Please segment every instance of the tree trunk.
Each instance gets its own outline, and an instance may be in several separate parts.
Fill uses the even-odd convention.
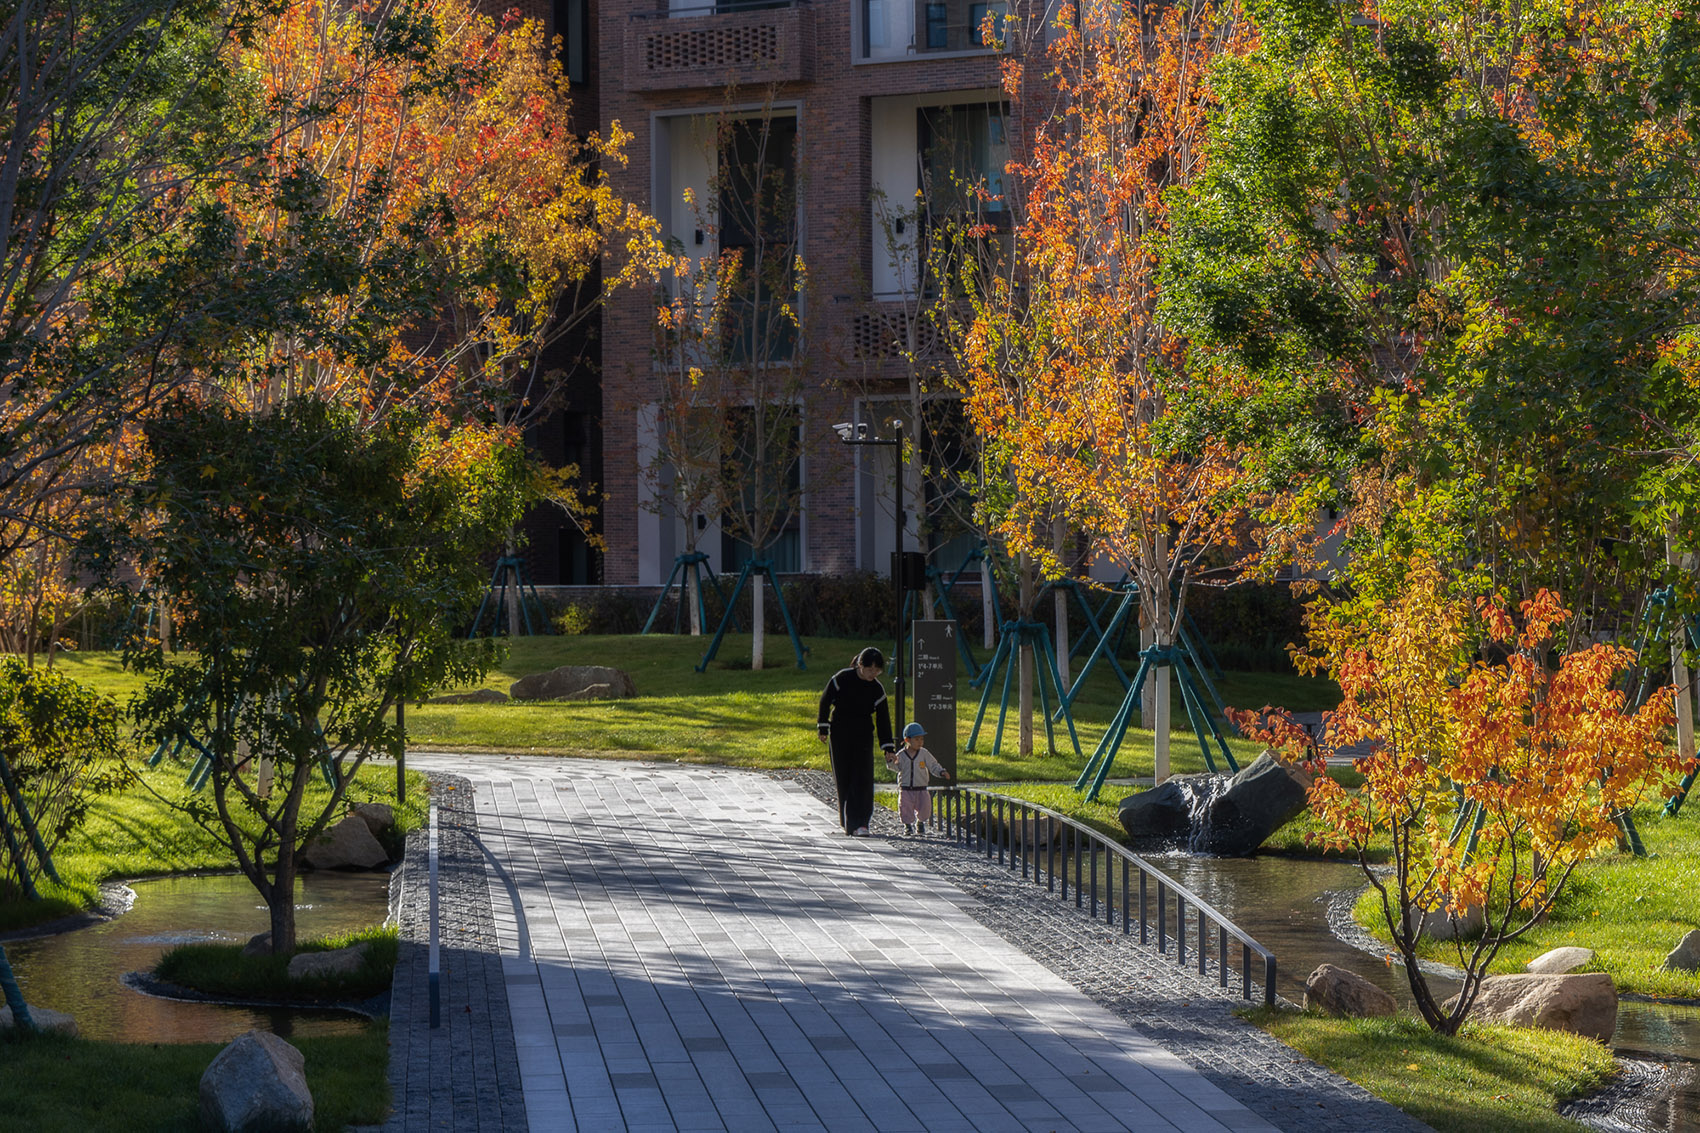
[[[981,571],[981,599],[983,623],[983,646],[989,650],[995,647],[997,628],[995,621],[994,588],[995,583],[989,558],[983,561]]]
[[[508,605],[508,637],[515,640],[521,633],[521,604],[523,597],[520,586],[520,573],[517,566],[511,565],[505,569],[512,582],[511,599]],[[512,554],[511,548],[508,553]]]
[[[1676,694],[1678,754],[1686,762],[1691,762],[1697,753],[1694,727],[1694,700],[1690,674],[1684,654],[1687,643],[1683,618],[1675,618],[1671,641],[1672,679]],[[1673,515],[1667,522],[1667,559],[1674,572],[1684,569],[1683,557],[1677,552],[1676,541],[1679,529],[1677,517]]]
[[[765,598],[764,575],[758,572],[752,572],[750,576],[752,591],[752,642],[751,667],[753,671],[761,671],[764,666],[765,625]]]
[[[1071,683],[1069,655],[1070,647],[1068,596],[1065,590],[1059,587],[1054,593],[1055,635],[1055,650],[1060,679],[1065,687]],[[1059,518],[1053,522],[1053,547],[1061,562],[1066,538],[1066,527],[1063,519]]]
[[[1033,704],[1033,683],[1034,671],[1032,649],[1022,638],[1022,644],[1018,647],[1019,685],[1019,731],[1020,753],[1023,758],[1030,758],[1033,754],[1034,737]],[[1025,623],[1030,621],[1034,600],[1030,562],[1026,552],[1019,557],[1020,610],[1019,621]]]
[[[693,568],[687,571],[685,577],[684,599],[689,609],[688,614],[691,636],[696,637],[701,636],[703,631],[700,603],[701,597],[701,581],[700,574],[693,563]]]

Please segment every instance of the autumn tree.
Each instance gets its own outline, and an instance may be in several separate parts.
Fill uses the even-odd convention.
[[[1401,570],[1401,585],[1310,610],[1310,652],[1297,657],[1302,670],[1328,673],[1341,686],[1342,698],[1317,741],[1285,715],[1260,722],[1256,713],[1238,714],[1247,731],[1313,771],[1309,800],[1318,820],[1317,843],[1352,852],[1378,896],[1388,934],[1402,959],[1417,1009],[1434,1030],[1452,1035],[1467,1017],[1494,956],[1546,916],[1578,864],[1616,844],[1620,818],[1651,792],[1670,787],[1684,766],[1665,738],[1672,717],[1668,689],[1635,711],[1616,684],[1634,652],[1615,644],[1555,651],[1570,613],[1545,589],[1510,612],[1502,601],[1455,592],[1432,560],[1420,556]],[[1453,958],[1466,975],[1458,996],[1442,1003],[1418,960],[1425,919],[1461,916],[1469,909],[1483,912],[1486,928],[1474,941],[1453,932]],[[1329,759],[1368,749],[1351,761],[1363,785],[1349,790],[1327,774]],[[1391,873],[1372,866],[1372,843],[1391,849]]]
[[[1250,31],[1235,5],[1198,1],[1149,9],[1096,3],[1057,18],[1047,50],[1057,108],[1046,117],[1027,106],[1023,119],[1037,119],[1027,148],[1012,165],[1019,202],[1015,270],[976,295],[965,360],[970,412],[1012,478],[1001,528],[1013,547],[1050,565],[1054,557],[1054,518],[1060,513],[1091,534],[1095,550],[1129,571],[1140,589],[1141,621],[1156,649],[1157,667],[1147,707],[1155,707],[1158,780],[1168,776],[1168,653],[1175,641],[1186,592],[1205,558],[1230,546],[1246,501],[1242,450],[1212,430],[1198,407],[1235,375],[1196,353],[1160,319],[1161,276],[1173,194],[1199,177],[1207,162],[1206,132],[1214,66],[1249,49]],[[1010,91],[1019,109],[1022,71],[1011,67]],[[1023,590],[1023,618],[1030,616],[1031,593]]]
[[[142,587],[174,596],[180,652],[166,652],[157,639],[135,639],[125,651],[125,664],[147,680],[130,709],[146,742],[184,744],[209,762],[209,791],[170,797],[228,848],[270,909],[272,950],[285,955],[295,948],[295,885],[300,851],[340,813],[347,789],[367,757],[399,754],[405,741],[393,708],[434,688],[478,679],[495,659],[489,639],[467,640],[455,631],[479,601],[485,579],[481,557],[510,527],[526,499],[524,454],[512,439],[490,428],[442,429],[405,410],[363,424],[354,410],[307,392],[257,412],[227,401],[172,403],[148,420],[143,465],[121,496],[130,521],[94,546],[113,583],[140,598]]]

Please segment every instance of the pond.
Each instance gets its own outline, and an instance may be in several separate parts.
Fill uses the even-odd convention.
[[[1291,1000],[1302,1001],[1306,976],[1324,962],[1353,971],[1392,993],[1404,1008],[1410,1005],[1409,987],[1402,968],[1342,938],[1342,934],[1366,941],[1370,939],[1351,922],[1350,909],[1365,881],[1356,864],[1275,856],[1208,858],[1178,852],[1141,855],[1224,914],[1275,953],[1279,963],[1277,990]],[[1700,1063],[1700,1006],[1621,1000],[1612,1046],[1621,1056],[1667,1062]],[[1668,1119],[1658,1125],[1672,1133],[1700,1133],[1700,1090],[1693,1068],[1671,1076]],[[1457,983],[1436,975],[1430,983],[1446,997],[1456,991]]]
[[[269,1030],[283,1037],[357,1033],[366,1023],[348,1012],[236,1007],[159,999],[128,988],[120,982],[126,972],[150,970],[162,954],[178,944],[201,942],[242,942],[269,928],[269,916],[254,887],[242,876],[203,876],[153,879],[131,883],[136,898],[130,911],[107,922],[63,934],[7,942],[5,948],[27,1002],[71,1014],[85,1038],[125,1042],[225,1042],[250,1029]],[[302,939],[381,924],[388,915],[388,873],[312,873],[298,881],[297,925]]]

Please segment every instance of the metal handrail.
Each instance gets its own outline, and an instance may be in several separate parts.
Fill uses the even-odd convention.
[[[803,6],[806,0],[726,0],[726,2],[695,5],[688,7],[635,12],[629,17],[635,21],[687,18],[719,14],[738,14],[743,12],[773,9],[786,9]]]
[[[1253,955],[1263,960],[1263,1003],[1273,1007],[1276,997],[1276,956],[1198,896],[1119,843],[1066,816],[1038,804],[978,788],[951,786],[929,789],[934,827],[947,832],[955,843],[1005,864],[1038,884],[1042,867],[1047,890],[1069,899],[1069,858],[1073,859],[1074,901],[1077,908],[1086,908],[1089,893],[1090,915],[1097,920],[1100,897],[1098,880],[1099,846],[1105,851],[1107,879],[1103,896],[1106,923],[1115,924],[1115,878],[1109,868],[1111,856],[1121,859],[1121,927],[1124,935],[1133,932],[1132,872],[1138,870],[1137,919],[1141,946],[1151,943],[1150,886],[1156,884],[1155,933],[1158,953],[1168,954],[1169,906],[1173,897],[1176,962],[1187,967],[1187,912],[1194,911],[1197,943],[1194,950],[1198,975],[1207,976],[1213,935],[1220,986],[1228,987],[1230,937],[1240,943],[1241,998],[1253,999]],[[1036,835],[1041,817],[1053,823],[1041,856]],[[1059,853],[1055,833],[1062,826],[1071,831],[1070,849]],[[1083,883],[1083,844],[1095,845]],[[986,830],[995,812],[998,831],[994,836]]]

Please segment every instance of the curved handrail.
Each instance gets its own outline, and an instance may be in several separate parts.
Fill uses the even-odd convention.
[[[1031,816],[1035,823],[1041,818],[1069,830],[1074,838],[1076,905],[1082,905],[1079,846],[1086,840],[1124,862],[1122,918],[1123,933],[1132,932],[1127,867],[1139,870],[1139,924],[1142,943],[1148,943],[1147,878],[1157,882],[1158,917],[1157,930],[1159,952],[1166,952],[1166,896],[1171,893],[1176,899],[1177,962],[1186,964],[1186,911],[1189,906],[1198,913],[1200,942],[1205,920],[1217,929],[1217,962],[1222,986],[1227,987],[1228,938],[1233,938],[1242,948],[1242,996],[1251,1000],[1251,956],[1262,959],[1265,1004],[1275,1004],[1276,956],[1207,902],[1125,846],[1071,818],[1034,802],[980,788],[954,785],[929,789],[935,820],[941,809],[957,841],[965,845],[978,838],[985,846],[988,857],[995,846],[1000,864],[1008,850],[1010,869],[1016,868],[1018,850],[1023,876],[1027,877],[1028,857],[1039,839],[1013,835],[1014,814],[1004,817],[1004,806]],[[1000,835],[994,840],[970,829],[969,807],[950,803],[974,799],[973,818],[991,814],[991,803],[999,804]],[[1068,886],[1067,854],[1063,854],[1063,870],[1059,876],[1055,868],[1056,842],[1047,840],[1051,885],[1060,876],[1065,900]],[[1095,919],[1099,896],[1096,853],[1091,861],[1092,911]],[[1208,945],[1201,943],[1197,949],[1199,974],[1207,975]],[[1106,915],[1114,918],[1114,877],[1106,885]],[[1033,853],[1033,879],[1038,882],[1040,857]],[[983,810],[977,804],[980,800],[988,804]]]

